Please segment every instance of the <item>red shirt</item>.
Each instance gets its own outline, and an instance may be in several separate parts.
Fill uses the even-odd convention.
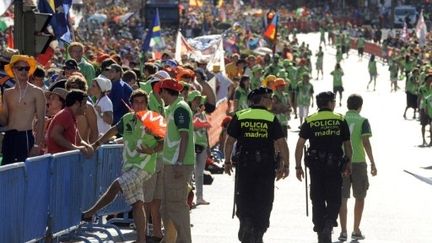
[[[48,128],[46,135],[47,153],[56,153],[68,151],[68,149],[61,146],[56,143],[51,137],[51,133],[54,126],[58,125],[64,128],[63,134],[64,138],[70,142],[75,145],[79,145],[80,143],[76,122],[76,120],[70,108],[66,107],[57,113],[51,121]]]

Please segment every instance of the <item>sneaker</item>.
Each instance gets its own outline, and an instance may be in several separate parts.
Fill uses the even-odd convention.
[[[354,240],[361,240],[365,239],[365,237],[361,232],[360,230],[358,233],[353,232],[351,236],[351,239]]]
[[[341,241],[346,241],[348,237],[347,233],[345,232],[341,232],[339,237],[338,240]]]
[[[211,203],[209,202],[208,202],[203,199],[197,199],[196,203],[197,207],[199,205],[208,205]]]

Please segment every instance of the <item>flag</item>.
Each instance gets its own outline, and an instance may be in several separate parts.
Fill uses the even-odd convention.
[[[53,14],[53,15],[50,21],[50,25],[52,26],[56,39],[68,43],[72,42],[72,35],[69,26],[69,10],[71,10],[72,0],[39,0],[38,8],[41,13],[49,13]]]
[[[271,22],[266,28],[264,33],[264,37],[269,41],[274,43],[277,37],[277,27],[279,20],[279,14],[276,13],[276,14],[273,18]]]
[[[14,25],[14,19],[11,17],[0,17],[0,32],[3,32],[9,28],[9,27]]]
[[[158,8],[157,10],[156,8],[156,12],[153,19],[151,27],[148,31],[145,37],[142,47],[142,51],[145,53],[151,49],[154,51],[160,51],[164,49],[165,48],[165,44],[163,39],[161,35],[161,31]]]
[[[426,41],[427,27],[424,20],[423,14],[423,10],[422,10],[419,17],[416,27],[416,35],[419,40],[419,45],[423,47],[425,45]]]
[[[12,4],[13,0],[1,0],[0,3],[0,16],[1,16],[7,11],[11,4]]]
[[[404,24],[400,39],[405,42],[408,40],[408,31],[407,24],[405,21]]]

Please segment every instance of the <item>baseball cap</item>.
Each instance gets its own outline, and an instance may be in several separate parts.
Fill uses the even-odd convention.
[[[110,80],[101,75],[100,75],[93,80],[97,82],[97,83],[102,92],[106,92],[111,90],[112,86],[112,84]]]
[[[160,71],[159,71],[152,75],[150,79],[148,80],[149,84],[151,84],[155,82],[157,82],[164,79],[169,79],[170,77],[170,76],[167,71],[162,70]]]
[[[115,70],[117,72],[121,72],[123,71],[122,67],[118,64],[116,63],[114,63],[112,64],[106,68],[104,69],[107,70]]]
[[[154,91],[158,93],[160,93],[161,89],[169,89],[171,90],[180,92],[183,88],[183,85],[171,78],[167,78],[169,79],[164,79],[158,82],[154,87]]]
[[[63,69],[74,70],[79,70],[79,67],[77,61],[73,59],[70,59],[66,61],[63,67]]]
[[[199,103],[204,103],[204,102],[206,98],[206,96],[203,96],[200,91],[196,90],[192,90],[194,91],[189,92],[187,99],[188,102],[192,102],[195,98],[199,97],[201,98],[201,102]]]

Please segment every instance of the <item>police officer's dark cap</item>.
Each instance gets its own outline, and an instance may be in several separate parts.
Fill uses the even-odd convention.
[[[317,95],[316,98],[317,102],[320,101],[322,101],[322,103],[325,103],[335,100],[335,95],[334,93],[330,91],[325,91],[327,92],[322,92]]]
[[[254,89],[250,92],[247,98],[250,99],[255,96],[261,95],[265,95],[267,94],[271,95],[273,92],[272,90],[267,88],[262,87]]]

